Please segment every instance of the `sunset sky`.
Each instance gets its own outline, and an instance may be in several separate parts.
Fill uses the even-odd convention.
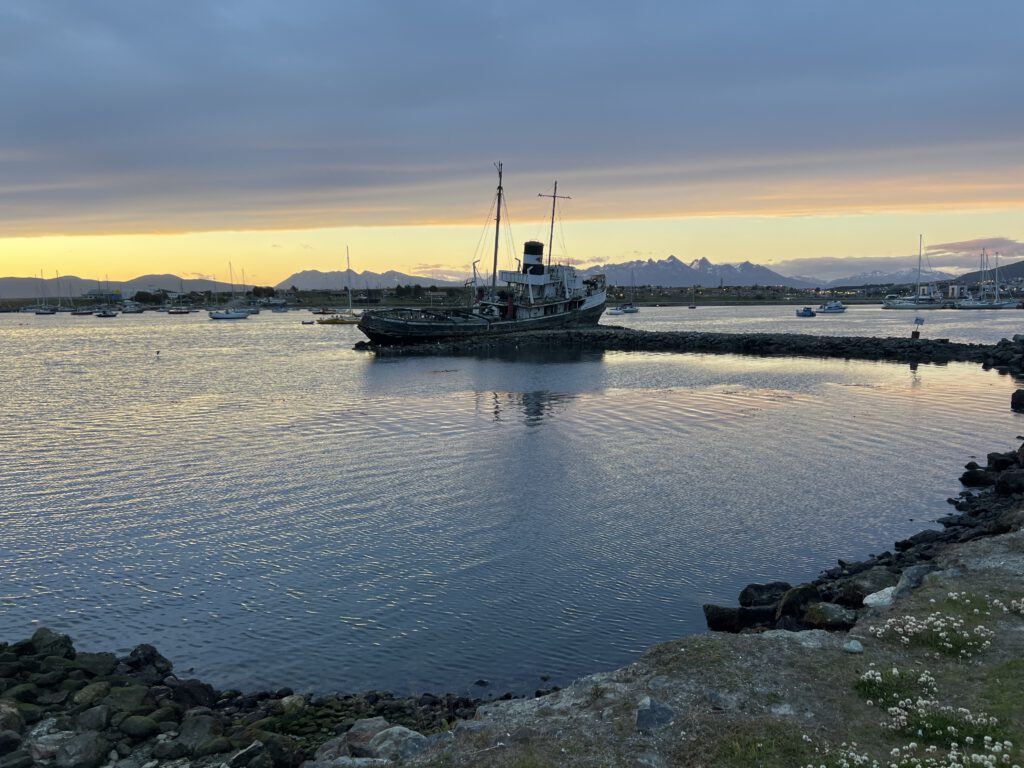
[[[0,4],[0,276],[64,275],[121,280],[149,273],[226,277],[229,263],[251,283],[274,284],[302,269],[343,270],[347,244],[354,269],[442,276],[465,274],[475,258],[491,259],[482,237],[496,181],[493,162],[503,160],[513,240],[547,239],[547,201],[554,179],[564,195],[555,256],[583,265],[668,257],[764,263],[785,274],[832,277],[913,266],[921,233],[935,269],[975,269],[981,246],[999,251],[1006,262],[1024,258],[1024,4],[1018,0],[903,2],[693,2],[535,2],[352,0],[242,1],[38,0]]]

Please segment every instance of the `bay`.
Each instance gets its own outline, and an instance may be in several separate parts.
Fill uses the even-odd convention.
[[[0,638],[19,639],[41,624],[71,634],[81,649],[123,651],[147,641],[191,673],[222,687],[293,687],[299,690],[481,691],[472,681],[485,677],[493,691],[522,691],[627,663],[650,644],[703,630],[702,602],[732,603],[744,583],[770,579],[806,580],[836,561],[881,551],[946,512],[964,461],[1016,445],[1022,419],[1007,408],[1015,382],[974,365],[935,366],[731,356],[571,353],[515,360],[498,357],[380,358],[351,348],[362,336],[351,326],[302,326],[303,313],[265,314],[235,323],[148,313],[112,319],[0,315],[0,573]],[[789,307],[706,308],[645,308],[637,316],[606,318],[606,323],[665,329],[905,335],[913,317],[868,307],[834,317],[798,321]],[[1018,312],[931,312],[924,334],[989,343],[1013,334]]]

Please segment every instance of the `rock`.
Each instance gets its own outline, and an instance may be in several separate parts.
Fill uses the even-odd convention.
[[[111,653],[88,653],[78,652],[75,657],[76,665],[93,676],[103,676],[112,674],[117,665],[117,659],[115,655]]]
[[[0,730],[0,756],[6,755],[20,748],[22,744],[22,739],[19,733],[11,730]]]
[[[255,740],[247,747],[232,756],[228,762],[229,768],[242,768],[249,765],[250,762],[259,755],[264,754],[264,745],[260,740]],[[319,759],[320,750],[317,750],[317,759]]]
[[[156,703],[152,696],[148,687],[139,685],[131,685],[117,688],[112,688],[102,702],[108,705],[114,713],[123,712],[132,715],[143,715],[148,714],[157,708]]]
[[[30,754],[22,748],[0,758],[0,768],[32,768],[35,764]]]
[[[383,717],[375,717],[358,720],[344,736],[350,755],[356,757],[375,757],[368,748],[369,743],[376,734],[391,726]]]
[[[737,633],[748,628],[772,626],[776,613],[775,606],[740,607],[735,608],[704,604],[703,609],[707,626],[713,631],[720,631]]]
[[[990,470],[997,472],[1001,472],[1005,470],[1019,466],[1016,452],[992,452],[987,455],[987,463]]]
[[[102,681],[89,684],[75,693],[73,696],[74,703],[85,707],[90,707],[104,699],[110,693],[111,687],[110,682]]]
[[[219,754],[231,751],[233,747],[229,739],[223,736],[214,736],[203,741],[195,747],[193,753],[195,757],[201,757],[215,754]]]
[[[745,607],[766,606],[773,605],[779,601],[784,593],[793,587],[788,583],[781,580],[762,584],[752,583],[743,588],[739,596],[739,605]]]
[[[178,741],[193,749],[215,737],[222,735],[224,727],[219,719],[213,715],[203,714],[188,716],[182,723],[179,733]]]
[[[20,734],[24,729],[25,725],[25,721],[18,709],[11,704],[0,701],[0,730],[8,731],[12,731]]]
[[[863,646],[857,639],[852,639],[843,645],[843,650],[848,653],[853,654],[861,654],[865,651]]]
[[[145,740],[153,737],[160,733],[160,728],[157,722],[146,716],[133,715],[127,717],[118,725],[118,729],[136,742]]]
[[[70,659],[75,658],[75,652],[70,636],[56,633],[47,628],[39,628],[32,636],[30,641],[36,656],[53,656]]]
[[[893,595],[893,599],[902,599],[918,588],[923,581],[924,576],[936,569],[935,565],[930,563],[926,563],[906,568],[901,574]]]
[[[798,620],[802,618],[804,612],[809,604],[820,601],[820,595],[817,587],[813,584],[803,584],[786,591],[780,600],[776,612],[776,620],[786,617],[791,617]]]
[[[642,733],[651,733],[673,722],[677,716],[675,710],[649,696],[643,696],[640,701],[635,712],[635,731]]]
[[[195,707],[213,707],[218,699],[215,689],[210,685],[195,679],[187,679],[176,683],[172,688],[171,700],[187,709]]]
[[[864,599],[864,605],[873,608],[888,607],[893,604],[896,587],[892,586],[867,596]]]
[[[77,718],[77,726],[80,730],[95,731],[103,730],[109,725],[111,717],[110,707],[106,705],[97,705],[86,710],[80,713]]]
[[[802,620],[805,625],[813,629],[821,629],[829,631],[837,631],[849,629],[855,625],[857,618],[857,612],[851,609],[834,603],[823,602],[809,604],[804,613]]]
[[[153,749],[153,756],[158,759],[163,760],[175,760],[186,757],[191,753],[189,746],[175,739],[161,742],[157,742]]]
[[[960,482],[967,487],[986,487],[994,485],[997,477],[995,474],[980,468],[972,468],[964,472],[960,478]]]
[[[31,703],[35,701],[38,695],[37,687],[31,683],[23,683],[11,687],[5,690],[0,696],[4,699],[16,702],[22,702]]]
[[[104,762],[110,745],[100,734],[93,732],[86,732],[75,736],[65,742],[59,749],[56,755],[56,767],[61,768],[96,768]]]
[[[368,744],[368,748],[373,753],[369,756],[395,760],[405,760],[423,751],[426,745],[426,737],[419,733],[400,725],[396,725],[381,731],[372,737]]]
[[[119,661],[137,678],[150,685],[159,684],[172,671],[173,665],[150,644],[141,644],[135,647],[128,656]]]
[[[303,695],[292,694],[281,699],[281,703],[282,711],[286,714],[294,714],[307,708],[307,701]]]
[[[1024,469],[1010,469],[1001,473],[995,483],[995,493],[1002,495],[1009,495],[1024,492]]]
[[[854,575],[837,580],[820,588],[822,598],[849,607],[861,607],[865,596],[889,586],[895,585],[898,579],[897,575],[884,566],[874,566]]]
[[[49,727],[38,731],[34,731],[26,741],[27,748],[31,756],[38,762],[48,762],[54,760],[58,752],[64,744],[72,739],[76,734],[66,731],[48,732]]]

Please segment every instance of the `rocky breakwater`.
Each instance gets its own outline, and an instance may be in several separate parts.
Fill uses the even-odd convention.
[[[890,361],[912,363],[984,362],[990,360],[1001,365],[1007,350],[999,346],[957,343],[944,339],[930,339],[821,336],[798,334],[743,334],[645,331],[612,326],[599,326],[575,329],[540,331],[503,336],[481,336],[405,346],[385,346],[362,342],[356,343],[356,349],[370,350],[381,356],[424,355],[462,355],[501,354],[516,350],[575,349],[596,351],[688,352],[714,354],[737,354],[767,356],[793,356]]]
[[[989,453],[984,467],[973,461],[968,463],[960,479],[966,490],[956,499],[948,499],[956,511],[937,520],[942,529],[927,529],[895,544],[894,549],[854,562],[839,560],[838,565],[823,572],[815,580],[795,586],[782,581],[749,585],[740,592],[738,607],[705,604],[703,608],[708,627],[714,631],[739,632],[781,629],[794,631],[817,629],[832,631],[849,630],[865,611],[891,602],[915,589],[933,568],[932,562],[943,552],[952,546],[1020,529],[1024,516],[1024,448],[1023,444],[1017,451]]]
[[[458,718],[472,717],[480,701],[452,695],[397,699],[390,694],[374,692],[317,697],[295,694],[289,689],[245,695],[237,691],[218,691],[200,680],[177,678],[170,662],[149,645],[140,645],[127,655],[77,652],[70,638],[41,627],[29,639],[9,644],[0,642],[0,768],[51,766],[58,768],[134,768],[227,766],[231,768],[289,768],[302,765],[377,765],[417,753],[439,737],[422,734],[439,732]]]

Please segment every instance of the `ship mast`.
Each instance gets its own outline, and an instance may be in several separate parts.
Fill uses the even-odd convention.
[[[497,201],[496,222],[495,238],[492,275],[492,298],[497,295],[496,288],[496,281],[498,261],[500,225],[503,193],[502,180],[502,162],[495,163],[498,173]]]
[[[540,197],[552,197],[552,210],[549,237],[549,241],[547,263],[550,268],[553,248],[553,231],[555,219],[557,199],[571,199],[571,196],[561,196],[557,195],[557,189],[558,183],[555,179],[553,194],[549,195],[538,193]]]

